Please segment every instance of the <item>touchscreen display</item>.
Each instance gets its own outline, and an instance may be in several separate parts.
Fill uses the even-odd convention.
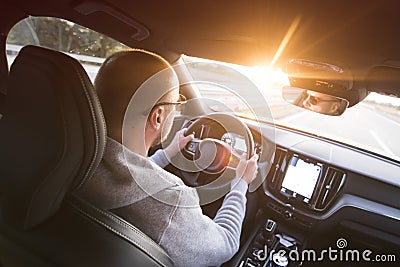
[[[283,180],[282,185],[281,191],[290,194],[294,197],[301,197],[303,201],[308,203],[313,193],[321,171],[321,166],[316,164],[306,162],[303,160],[294,156],[291,160]]]

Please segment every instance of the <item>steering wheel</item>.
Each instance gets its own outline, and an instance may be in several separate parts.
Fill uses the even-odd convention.
[[[254,141],[253,136],[248,126],[235,116],[223,113],[212,113],[205,116],[196,118],[188,128],[185,135],[195,133],[195,138],[184,147],[183,154],[187,160],[191,161],[199,172],[203,172],[209,176],[215,176],[221,173],[229,167],[233,170],[243,155],[228,143],[208,136],[206,129],[216,124],[223,128],[226,133],[234,133],[244,137],[246,147],[246,151],[242,151],[245,153],[246,159],[250,159],[253,155],[254,151]],[[207,184],[203,181],[197,181],[193,184],[200,185]]]

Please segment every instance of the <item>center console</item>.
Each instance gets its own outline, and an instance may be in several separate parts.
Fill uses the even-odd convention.
[[[273,164],[263,184],[263,190],[266,202],[262,205],[263,212],[256,228],[248,239],[240,256],[240,262],[236,266],[256,267],[261,266],[266,267],[287,266],[291,267],[303,265],[296,257],[308,243],[307,233],[315,229],[321,218],[338,196],[345,182],[346,172],[328,163],[285,148],[277,147],[274,158]]]
[[[293,255],[300,251],[302,245],[300,241],[293,237],[277,231],[277,225],[275,221],[268,219],[265,223],[259,230],[250,243],[246,252],[239,265],[241,267],[259,267],[263,266],[272,267],[300,266],[301,262],[297,261]]]
[[[327,210],[334,200],[339,194],[344,184],[346,176],[344,171],[329,164],[283,148],[277,147],[275,154],[273,165],[270,170],[264,183],[264,192],[269,200],[267,204],[269,209],[280,215],[284,219],[293,221],[301,226],[309,228],[313,226],[313,218],[317,217],[322,213]]]

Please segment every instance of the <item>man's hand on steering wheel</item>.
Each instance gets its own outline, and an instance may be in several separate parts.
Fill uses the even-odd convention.
[[[194,135],[190,134],[186,136],[185,135],[187,128],[183,128],[176,133],[173,139],[169,145],[164,149],[164,151],[167,155],[170,158],[174,157],[178,152],[184,148],[187,144],[188,143],[194,139]]]
[[[234,115],[222,113],[212,113],[207,115],[196,118],[192,120],[186,131],[187,134],[196,132],[195,138],[190,137],[191,141],[183,149],[183,157],[186,161],[182,160],[182,169],[190,170],[185,172],[184,178],[187,183],[194,186],[209,186],[206,188],[222,188],[229,183],[228,179],[233,175],[244,180],[248,184],[252,181],[256,174],[258,156],[253,157],[254,151],[254,140],[251,132],[247,125]],[[232,144],[221,140],[222,133],[231,133],[240,136],[242,142],[244,142],[243,147],[238,151]],[[235,169],[241,161],[238,173]],[[232,170],[237,173],[232,174]]]
[[[242,157],[239,163],[236,168],[236,177],[239,178],[243,180],[248,184],[250,184],[257,174],[258,165],[257,164],[258,156],[259,155],[255,154],[248,160],[246,160],[245,157]]]

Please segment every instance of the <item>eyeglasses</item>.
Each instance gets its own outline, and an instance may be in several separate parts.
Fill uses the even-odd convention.
[[[336,100],[327,100],[321,99],[319,98],[308,94],[307,96],[308,96],[309,101],[312,105],[316,105],[321,102],[336,102],[339,100],[334,99]]]
[[[143,115],[148,115],[155,107],[165,105],[173,105],[180,106],[187,103],[187,100],[185,96],[181,94],[179,94],[179,97],[177,101],[175,102],[162,102],[156,103],[153,107],[149,109],[145,112],[144,111]],[[182,113],[182,110],[181,111]]]
[[[166,105],[181,105],[187,103],[186,97],[184,95],[180,94],[179,95],[179,99],[175,102],[160,102],[155,104],[153,108],[157,106]]]

